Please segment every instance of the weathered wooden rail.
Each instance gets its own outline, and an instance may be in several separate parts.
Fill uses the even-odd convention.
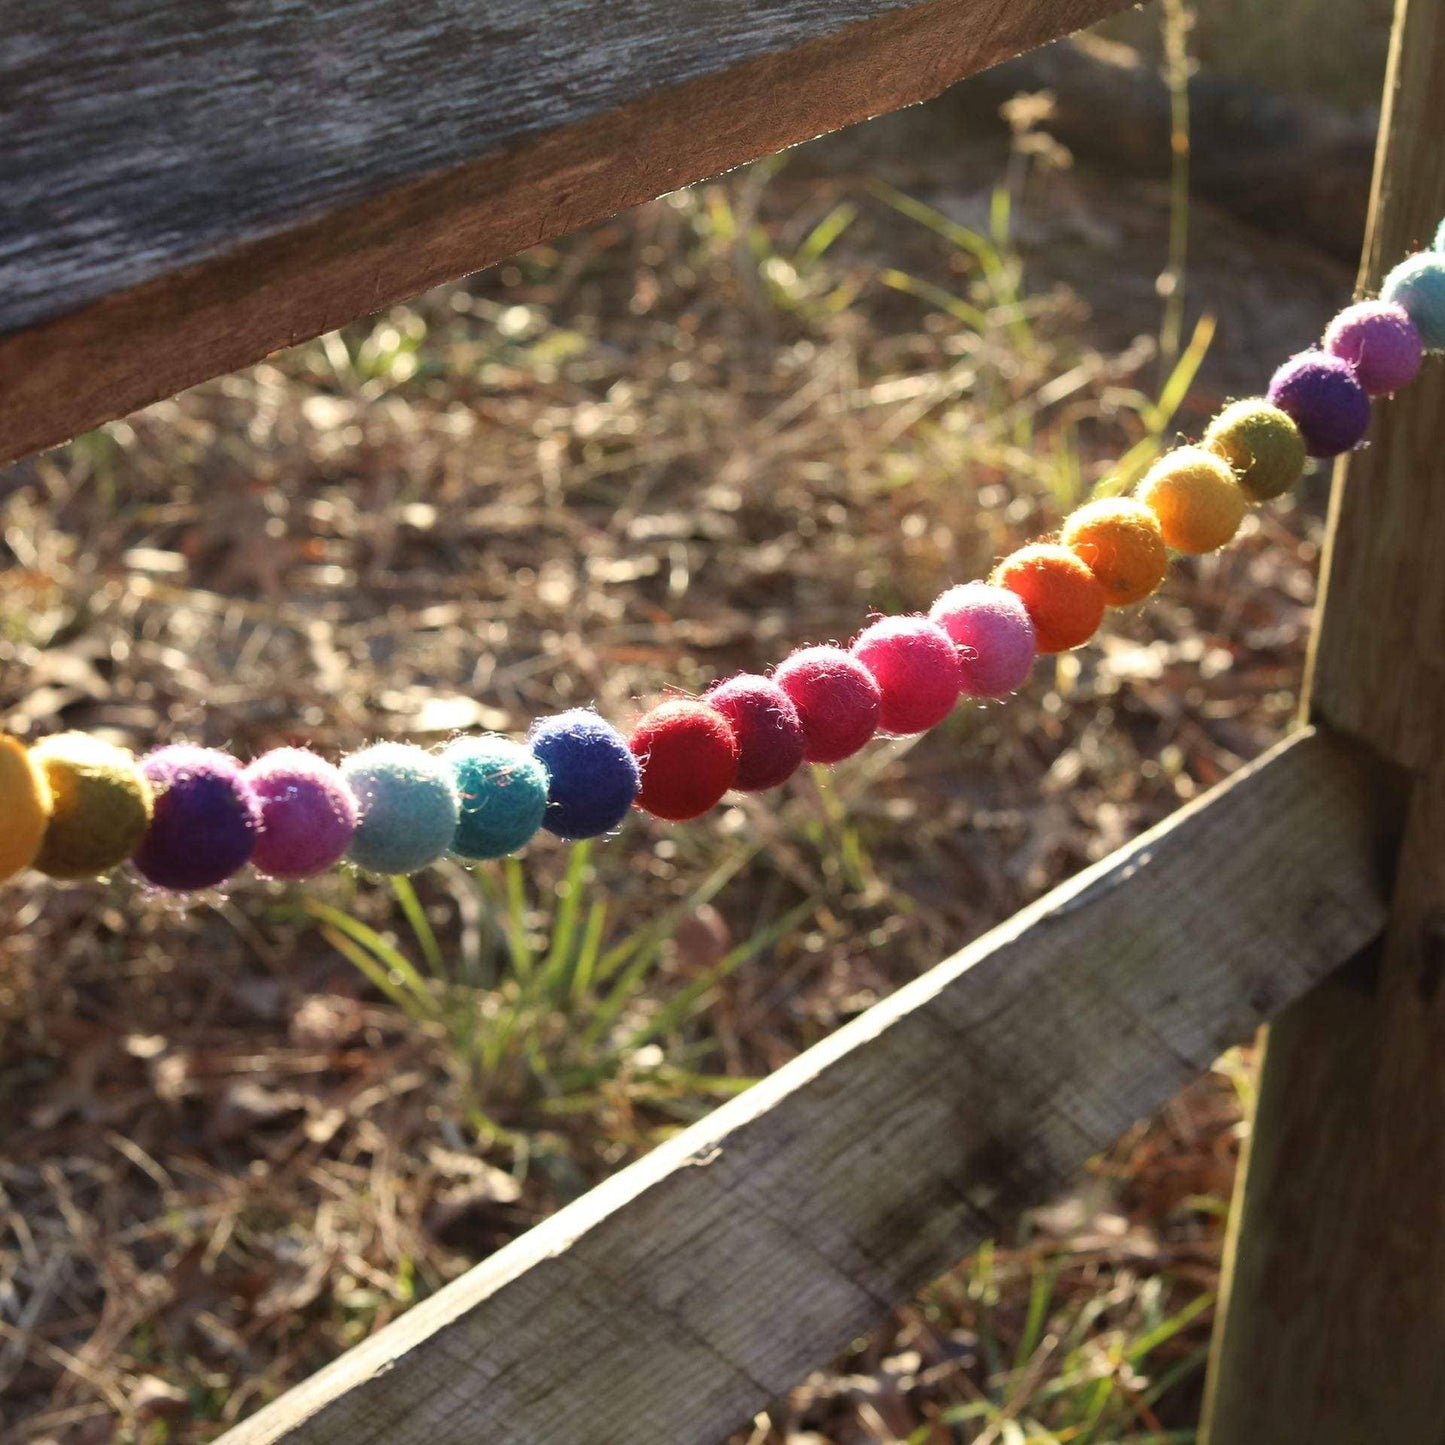
[[[226,1436],[228,1445],[444,1445],[480,1437],[524,1445],[604,1445],[631,1438],[710,1445],[956,1257],[1056,1189],[1078,1165],[1268,1017],[1287,1011],[1270,1056],[1213,1374],[1211,1445],[1345,1445],[1388,1432],[1393,1445],[1438,1445],[1445,1384],[1445,991],[1440,990],[1445,806],[1438,756],[1445,713],[1445,509],[1435,496],[1445,455],[1445,384],[1437,367],[1377,428],[1372,449],[1340,471],[1310,725],[1238,777],[964,951],[473,1271]],[[750,0],[443,0],[412,7],[371,0],[256,0],[220,8],[152,0],[98,0],[87,6],[13,7],[0,38],[0,458],[13,458],[624,206],[842,124],[926,97],[973,70],[1121,7],[1122,0]],[[1369,272],[1444,214],[1445,0],[1401,0]]]

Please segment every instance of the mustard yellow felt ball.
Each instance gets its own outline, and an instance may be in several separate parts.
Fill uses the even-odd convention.
[[[51,736],[34,745],[30,756],[44,771],[53,796],[51,821],[33,864],[37,869],[56,879],[73,880],[96,877],[118,866],[137,850],[151,820],[153,804],[152,788],[130,752],[79,732]]]
[[[1103,587],[1109,605],[1117,607],[1137,603],[1157,590],[1167,572],[1167,550],[1157,518],[1149,508],[1132,499],[1120,497],[1094,500],[1066,518],[1060,541],[1083,560]]]
[[[16,739],[0,735],[0,882],[30,866],[40,848],[51,814],[51,792],[43,771]]]
[[[1156,515],[1165,542],[1179,552],[1190,554],[1206,553],[1223,546],[1235,535],[1248,503],[1229,465],[1218,455],[1201,447],[1184,447],[1162,457],[1149,471],[1138,488],[1137,498]]]

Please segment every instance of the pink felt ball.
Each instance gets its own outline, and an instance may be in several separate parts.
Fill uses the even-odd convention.
[[[854,657],[839,647],[823,645],[797,650],[773,671],[773,679],[794,704],[805,734],[804,760],[822,764],[834,764],[858,752],[878,730],[881,700],[879,686],[869,671]]]
[[[933,604],[929,617],[947,633],[956,646],[964,695],[982,698],[999,698],[1015,692],[1027,678],[1037,652],[1035,629],[1023,600],[1014,592],[978,581],[949,589]]]
[[[885,618],[864,630],[852,645],[852,652],[877,681],[881,696],[880,723],[882,729],[897,736],[921,733],[940,723],[956,704],[962,685],[958,654],[951,637],[934,622],[920,615]]]
[[[1410,383],[1418,373],[1423,360],[1423,343],[1419,331],[1403,307],[1383,301],[1366,301],[1347,308],[1331,324],[1324,338],[1325,350],[1350,364],[1361,386],[1371,396],[1390,395]]]
[[[259,873],[276,879],[299,880],[316,876],[334,866],[345,854],[358,824],[358,804],[339,769],[306,749],[281,747],[264,754],[246,769],[245,776],[261,804],[262,824],[251,861]]]
[[[738,746],[738,766],[734,788],[748,792],[764,791],[780,785],[795,772],[805,758],[806,738],[798,710],[785,691],[776,683],[764,677],[744,674],[720,683],[706,693],[703,700],[731,724]]]

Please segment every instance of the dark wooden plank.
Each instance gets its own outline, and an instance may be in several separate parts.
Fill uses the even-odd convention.
[[[1227,1298],[1215,1347],[1206,1438],[1213,1445],[1350,1445],[1379,1436],[1399,1445],[1438,1445],[1445,1417],[1445,990],[1445,772],[1440,752],[1445,716],[1445,370],[1437,361],[1378,417],[1369,446],[1338,469],[1310,696],[1313,715],[1349,730],[1409,771],[1408,823],[1384,948],[1293,1007],[1269,1033],[1250,1152],[1235,1206]],[[1445,209],[1445,108],[1445,2],[1399,0],[1363,284],[1377,285],[1382,270],[1429,238]]]
[[[16,457],[646,199],[821,133],[934,95],[961,77],[1127,5],[1128,0],[801,0],[436,0],[421,6],[382,0],[260,0],[220,8],[157,0],[95,0],[95,4],[13,7],[0,42],[0,124],[8,157],[0,172],[0,259],[0,440],[0,460]]]
[[[1168,1099],[1184,1081],[1376,936],[1383,917],[1373,773],[1354,752],[1306,731],[1230,783],[960,953],[524,1237],[224,1438],[229,1445],[457,1445],[476,1440],[607,1445],[626,1440],[712,1445],[976,1243],[1055,1191],[1087,1158]]]

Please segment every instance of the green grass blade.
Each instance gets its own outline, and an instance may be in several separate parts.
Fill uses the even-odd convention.
[[[608,912],[605,899],[598,898],[592,901],[570,983],[570,996],[574,1006],[588,995],[601,950],[601,944]]]
[[[373,929],[338,909],[316,900],[308,900],[304,905],[306,913],[350,939],[368,953],[376,962],[400,978],[427,1018],[435,1020],[441,1015],[438,1003],[430,987],[408,958]]]
[[[442,952],[430,923],[410,880],[402,875],[391,879],[394,894],[412,930],[427,966],[433,977],[441,979],[450,977]]]
[[[878,274],[879,281],[884,285],[922,300],[949,315],[971,329],[980,332],[988,330],[989,318],[984,311],[964,301],[959,297],[941,287],[893,268],[884,268]]]
[[[574,958],[578,922],[591,854],[591,845],[588,840],[576,844],[569,857],[567,869],[559,890],[561,900],[554,916],[551,939],[539,976],[542,993],[558,1007],[565,998]]]
[[[417,1001],[405,988],[395,982],[388,970],[362,947],[333,927],[323,924],[319,930],[323,938],[358,969],[371,983],[409,1017],[418,1019]],[[431,1021],[428,1015],[423,1017],[423,1021]]]

